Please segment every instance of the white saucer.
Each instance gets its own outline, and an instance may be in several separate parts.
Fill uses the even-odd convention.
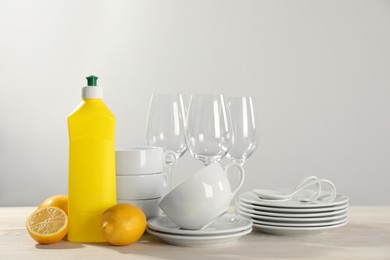
[[[192,247],[211,247],[222,246],[227,245],[232,243],[241,237],[251,232],[252,230],[252,226],[248,229],[244,230],[238,232],[226,234],[212,235],[177,235],[160,232],[154,230],[147,227],[147,232],[158,237],[165,242],[169,244],[181,246]]]
[[[341,218],[334,220],[331,221],[315,222],[300,223],[294,222],[278,222],[252,219],[254,224],[283,227],[297,227],[301,228],[312,227],[320,227],[324,226],[337,225],[347,221],[347,217],[346,215]]]
[[[304,223],[311,222],[324,222],[339,219],[346,216],[346,211],[343,212],[339,214],[331,215],[333,216],[317,217],[304,217],[306,218],[298,217],[281,217],[269,216],[257,214],[250,213],[245,210],[240,208],[239,213],[246,217],[249,217],[253,219],[278,222],[306,222]]]
[[[148,227],[155,231],[179,235],[212,235],[221,234],[234,233],[246,230],[251,227],[253,223],[252,223],[251,219],[238,215],[228,214],[224,214],[203,230],[186,230],[182,229],[168,218],[167,216],[162,216],[153,218],[148,221]]]
[[[279,210],[281,208],[271,209],[273,211],[266,211],[270,208],[268,207],[254,206],[241,201],[239,204],[241,210],[247,213],[263,215],[267,216],[284,217],[294,217],[298,218],[315,217],[320,217],[331,216],[343,213],[348,210],[348,203],[343,205],[333,207],[328,210],[324,211],[321,209],[319,212],[318,209],[312,209],[308,210],[306,209],[298,211],[293,209],[285,209]]]
[[[347,221],[346,221],[336,225],[323,226],[319,227],[307,227],[303,228],[299,227],[284,227],[272,226],[260,224],[255,224],[253,225],[254,229],[268,234],[284,236],[301,236],[305,235],[318,234],[326,231],[332,229],[336,228],[341,227],[347,224]]]
[[[252,192],[245,192],[239,196],[240,201],[258,206],[264,206],[272,208],[270,209],[279,208],[283,208],[304,209],[308,209],[321,208],[321,209],[335,206],[347,203],[350,199],[345,195],[337,194],[335,199],[332,203],[325,202],[329,197],[331,193],[329,192],[324,192],[324,194],[320,196],[318,200],[314,202],[304,202],[294,199],[286,201],[273,201],[267,200],[267,201],[260,199],[257,195]]]

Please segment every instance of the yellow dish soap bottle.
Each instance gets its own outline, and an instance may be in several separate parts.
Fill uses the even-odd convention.
[[[96,75],[87,77],[88,86],[82,88],[82,95],[83,101],[68,118],[69,142],[69,169],[68,190],[69,202],[68,209],[69,225],[68,240],[75,242],[102,242],[106,241],[102,235],[100,225],[100,217],[106,209],[116,204],[115,150],[114,146],[115,124],[115,117],[108,108],[102,101],[103,92],[101,87],[96,86],[97,79]]]

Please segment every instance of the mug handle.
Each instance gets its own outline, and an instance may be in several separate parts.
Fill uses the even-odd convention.
[[[240,175],[240,180],[238,185],[232,192],[232,194],[233,198],[242,186],[244,182],[244,168],[239,164],[231,162],[224,167],[224,171],[227,175],[229,169],[232,167],[236,167],[239,171]]]

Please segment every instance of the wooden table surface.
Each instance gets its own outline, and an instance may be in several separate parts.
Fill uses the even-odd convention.
[[[195,248],[174,246],[166,244],[149,234],[145,234],[137,243],[128,246],[116,247],[104,243],[98,244],[82,244],[63,241],[50,245],[40,245],[31,239],[25,228],[25,221],[27,217],[34,209],[33,207],[0,207],[0,259],[123,259],[239,259],[273,259],[277,258],[314,259],[390,259],[390,206],[351,206],[348,213],[349,222],[346,226],[331,230],[325,233],[307,236],[295,237],[289,237],[269,235],[254,231],[228,246],[211,248]]]

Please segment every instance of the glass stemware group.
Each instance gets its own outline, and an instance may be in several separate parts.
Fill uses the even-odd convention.
[[[172,168],[176,160],[180,158],[185,152],[188,149],[192,156],[203,163],[205,166],[219,161],[226,156],[233,163],[243,165],[257,147],[255,118],[252,97],[229,97],[225,99],[223,95],[192,95],[189,103],[188,112],[185,117],[185,110],[183,104],[183,100],[181,95],[153,95],[150,104],[148,116],[146,134],[147,144],[153,146],[160,146],[174,154],[174,158],[167,157],[168,168]],[[169,183],[171,183],[171,178],[169,177]]]

